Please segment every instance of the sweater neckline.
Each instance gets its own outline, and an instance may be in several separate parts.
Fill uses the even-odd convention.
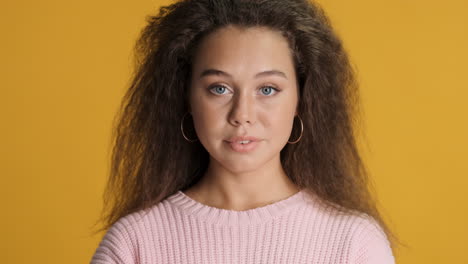
[[[237,225],[245,225],[259,223],[267,221],[277,216],[285,213],[291,210],[295,207],[306,202],[304,198],[305,196],[305,190],[301,189],[300,191],[286,198],[263,206],[241,211],[225,209],[210,206],[201,203],[193,199],[180,190],[168,197],[168,201],[176,206],[184,213],[195,217],[204,221],[220,225],[230,226]]]

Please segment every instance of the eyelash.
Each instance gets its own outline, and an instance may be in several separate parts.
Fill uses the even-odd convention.
[[[221,94],[218,93],[212,92],[215,88],[222,87],[226,89],[227,90],[228,90],[226,86],[222,85],[214,85],[209,88],[209,91],[216,95],[222,95],[225,93]],[[272,88],[274,91],[274,93],[273,94],[265,95],[266,96],[272,96],[277,93],[281,91],[280,90],[270,85],[265,85],[260,88],[260,90],[266,87],[268,88]]]

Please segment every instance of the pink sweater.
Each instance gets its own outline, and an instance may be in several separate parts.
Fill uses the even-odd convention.
[[[354,215],[340,214],[333,210],[318,205],[313,196],[301,191],[283,200],[265,206],[243,211],[234,211],[207,206],[192,199],[180,190],[146,211],[135,212],[122,218],[108,230],[95,252],[91,264],[106,263],[235,263],[366,263],[380,264],[395,263],[387,238],[375,221],[365,214]]]

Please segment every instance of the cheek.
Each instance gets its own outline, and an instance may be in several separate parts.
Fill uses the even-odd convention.
[[[269,125],[268,130],[270,134],[271,132],[271,136],[279,140],[283,140],[288,138],[291,132],[294,114],[284,111],[277,111],[269,117],[268,121]]]
[[[215,110],[212,105],[205,103],[201,100],[192,108],[192,112],[194,123],[195,129],[199,138],[203,143],[209,138],[217,138],[222,135],[215,134],[221,129],[217,126],[221,125],[222,117],[220,111]]]
[[[272,107],[268,107],[262,111],[261,118],[262,122],[264,125],[267,133],[269,133],[272,137],[276,138],[280,138],[289,137],[291,131],[294,118],[295,111],[294,104],[287,102],[277,104]]]

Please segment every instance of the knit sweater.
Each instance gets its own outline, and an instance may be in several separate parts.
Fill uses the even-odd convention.
[[[296,263],[357,263],[387,264],[395,262],[387,237],[375,220],[366,214],[344,214],[325,206],[320,206],[316,197],[303,190],[282,200],[260,207],[243,211],[228,210],[209,206],[198,202],[179,190],[154,206],[128,215],[122,218],[109,228],[96,250],[91,260],[91,264],[110,263],[162,263],[166,264],[179,263]]]

